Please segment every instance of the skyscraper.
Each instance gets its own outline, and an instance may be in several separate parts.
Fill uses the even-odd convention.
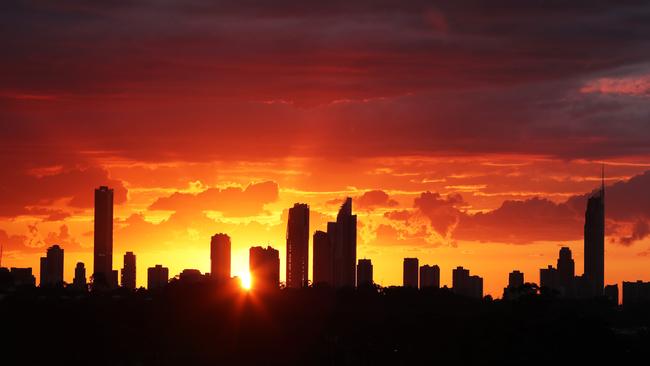
[[[403,263],[403,287],[419,288],[419,279],[418,275],[419,269],[419,262],[417,258],[404,258]]]
[[[305,204],[296,203],[289,211],[287,227],[286,244],[286,283],[287,287],[294,288],[304,287],[308,286],[309,252],[309,206]]]
[[[152,290],[163,288],[167,285],[169,276],[169,272],[168,268],[161,265],[155,265],[157,266],[148,268],[147,273],[147,289]]]
[[[105,186],[102,186],[95,190],[94,203],[94,266],[93,271],[94,285],[110,287],[114,286],[113,279],[112,259],[113,251],[113,190]]]
[[[78,262],[76,265],[75,269],[75,273],[73,281],[73,286],[78,289],[83,290],[87,290],[87,286],[86,271],[85,266],[83,262]]]
[[[333,257],[332,244],[327,233],[322,231],[316,231],[313,236],[313,257],[314,261],[313,268],[313,285],[333,285],[333,279],[332,275],[333,267]]]
[[[555,290],[558,290],[559,286],[559,278],[558,271],[551,265],[547,265],[549,267],[540,269],[540,288],[543,287]]]
[[[557,261],[557,284],[561,292],[566,296],[572,296],[573,294],[575,271],[575,263],[572,258],[572,254],[570,248],[566,247],[562,247],[559,253],[559,257]]]
[[[136,256],[131,252],[126,252],[124,256],[124,266],[121,273],[121,286],[128,289],[136,289]]]
[[[509,273],[508,287],[512,289],[520,288],[524,283],[524,274],[518,270],[515,270]]]
[[[600,191],[595,193],[588,198],[587,207],[585,214],[584,235],[584,276],[591,290],[591,296],[599,296],[603,294],[604,282],[604,248],[605,226],[605,201],[604,172]]]
[[[357,287],[368,287],[374,285],[373,278],[373,266],[370,259],[359,259],[357,267]]]
[[[275,249],[269,246],[266,248],[259,246],[251,247],[249,251],[249,269],[252,281],[252,288],[259,290],[265,290],[276,289],[279,287],[280,265],[279,252]]]
[[[64,258],[64,250],[58,245],[53,245],[46,250],[46,257],[41,257],[40,262],[40,286],[59,286],[63,284]]]
[[[221,282],[228,281],[231,277],[231,241],[229,235],[222,233],[214,234],[211,239],[210,251],[211,263],[211,278],[216,281]]]
[[[420,267],[420,289],[427,288],[440,288],[440,270],[439,266],[435,265],[432,266],[428,265],[424,265]]]
[[[356,271],[357,221],[357,216],[352,214],[352,199],[348,197],[342,205],[337,215],[337,219],[335,223],[328,223],[328,235],[333,251],[333,285],[338,288],[343,287],[354,287],[356,279]]]

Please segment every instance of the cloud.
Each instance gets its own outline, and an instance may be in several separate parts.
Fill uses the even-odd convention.
[[[197,194],[176,192],[169,196],[159,198],[149,206],[149,210],[161,210],[184,211],[190,210],[205,211],[216,211],[220,212],[225,216],[250,216],[259,214],[263,212],[265,204],[273,202],[278,199],[278,187],[277,183],[270,181],[258,183],[251,183],[244,190],[240,187],[228,187],[223,189],[217,188],[209,188]]]
[[[80,208],[92,208],[94,203],[94,189],[101,185],[110,185],[114,190],[114,204],[120,204],[126,201],[127,190],[122,182],[109,177],[107,170],[97,167],[79,168],[81,167],[61,168],[44,175],[25,170],[17,170],[13,167],[0,165],[0,169],[6,174],[0,184],[0,217],[15,217],[21,215],[45,216],[46,221],[57,221],[68,217],[70,213],[60,207],[50,207],[54,206],[62,206],[69,209]]]
[[[378,208],[387,208],[397,206],[398,202],[393,199],[385,192],[381,190],[371,190],[365,192],[355,200],[356,207],[363,210],[372,210]]]
[[[650,235],[650,226],[648,222],[644,220],[639,220],[634,223],[630,236],[624,236],[619,239],[621,244],[628,246],[632,244],[637,241],[643,240]]]
[[[579,90],[583,93],[590,93],[613,94],[639,96],[650,96],[650,75],[645,75],[641,76],[635,77],[611,78],[601,78],[589,82]]]

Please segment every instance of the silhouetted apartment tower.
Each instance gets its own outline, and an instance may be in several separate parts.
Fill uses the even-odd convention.
[[[591,290],[591,296],[599,296],[603,294],[604,282],[604,248],[605,226],[605,199],[604,173],[600,191],[592,195],[588,200],[585,214],[584,235],[584,276]]]
[[[575,273],[575,265],[570,248],[566,247],[562,247],[559,253],[559,257],[557,261],[557,285],[565,295],[569,295],[573,292]]]
[[[404,258],[403,263],[403,287],[419,288],[419,279],[418,275],[419,269],[419,262],[417,258]]]
[[[368,287],[374,285],[373,278],[373,266],[370,259],[359,259],[357,267],[357,287]]]
[[[623,298],[623,305],[626,306],[642,304],[646,307],[650,302],[650,282],[644,282],[640,280],[634,282],[628,282],[624,281],[622,286]]]
[[[95,190],[94,201],[94,264],[93,273],[94,283],[111,287],[115,286],[112,265],[113,245],[113,190],[105,186],[102,186]]]
[[[219,282],[223,282],[229,280],[231,277],[231,238],[226,234],[222,233],[214,234],[211,239],[210,249],[211,265],[211,278]]]
[[[85,290],[87,289],[87,284],[86,271],[85,266],[83,262],[78,262],[75,267],[75,273],[73,281],[73,286],[78,289],[82,289]]]
[[[428,265],[424,265],[420,267],[420,289],[429,288],[440,288],[440,270],[439,266],[435,265],[432,266]]]
[[[540,287],[543,287],[554,290],[559,290],[559,278],[558,271],[552,265],[548,265],[548,267],[540,269]]]
[[[64,250],[58,245],[53,245],[46,250],[46,257],[41,257],[40,262],[40,286],[58,286],[63,285],[64,259]]]
[[[16,287],[21,287],[26,286],[35,287],[35,278],[32,273],[32,268],[24,268],[10,267],[10,273],[13,280],[13,285]]]
[[[612,285],[606,285],[604,288],[604,296],[608,299],[609,299],[611,303],[618,305],[619,301],[619,292],[617,283]]]
[[[287,287],[293,288],[308,287],[309,254],[309,206],[306,204],[295,203],[293,207],[289,209],[286,239],[286,283]]]
[[[133,252],[126,252],[123,258],[124,264],[121,274],[121,286],[128,289],[136,289],[136,257]]]
[[[316,231],[313,236],[313,285],[333,285],[333,255],[332,244],[327,233],[322,231]]]
[[[252,281],[252,288],[264,290],[279,288],[280,266],[279,252],[275,249],[269,246],[265,248],[259,246],[255,247],[251,247],[249,253],[249,269]]]
[[[509,274],[508,287],[512,289],[518,288],[524,285],[524,274],[518,270],[515,270],[510,273]]]
[[[356,257],[357,235],[357,216],[352,214],[352,199],[348,197],[342,205],[338,213],[336,222],[332,222],[328,223],[328,237],[330,241],[333,252],[333,285],[338,288],[345,287],[354,287],[356,280]]]
[[[164,267],[161,265],[155,265],[157,266],[148,268],[147,273],[147,289],[151,290],[163,288],[167,285],[169,277],[169,272],[168,268]]]
[[[452,271],[452,284],[453,292],[460,295],[476,298],[483,298],[483,279],[477,275],[470,276],[470,271],[460,266]]]

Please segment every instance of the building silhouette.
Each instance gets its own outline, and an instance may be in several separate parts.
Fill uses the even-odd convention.
[[[309,265],[309,206],[306,204],[296,203],[293,207],[289,209],[287,226],[286,241],[286,283],[287,287],[293,288],[308,287],[309,278],[308,273]]]
[[[133,252],[126,252],[123,258],[124,262],[124,266],[121,273],[121,286],[128,289],[136,289],[136,257]]]
[[[452,271],[452,288],[453,292],[459,295],[481,299],[483,296],[483,281],[482,277],[475,275],[470,276],[470,271],[460,266]]]
[[[148,268],[147,273],[147,289],[152,290],[163,288],[167,285],[169,278],[169,272],[168,268],[161,265],[155,265],[155,267]]]
[[[432,266],[428,265],[424,265],[420,267],[420,289],[429,288],[440,288],[440,269],[438,265],[434,265]]]
[[[419,278],[418,274],[419,270],[419,262],[417,258],[404,258],[403,263],[403,287],[419,288]]]
[[[275,249],[269,246],[266,248],[259,246],[251,247],[249,251],[249,269],[251,277],[251,287],[257,290],[268,290],[279,288],[280,266],[279,252]]]
[[[605,200],[604,169],[603,172],[603,178],[600,190],[588,198],[585,215],[584,234],[584,276],[592,296],[599,296],[603,294],[604,280],[604,249],[605,227]]]
[[[63,286],[64,258],[64,250],[58,245],[53,245],[46,250],[46,257],[40,257],[40,286]]]
[[[74,287],[81,290],[87,290],[87,285],[86,270],[85,266],[83,262],[77,262],[75,269],[73,281],[73,287]]]
[[[518,288],[524,285],[524,274],[518,270],[515,270],[509,273],[508,282],[508,287],[511,288]]]
[[[182,270],[178,277],[179,281],[183,283],[190,284],[198,283],[202,281],[204,277],[200,271],[201,270],[195,269],[186,269]]]
[[[549,267],[540,269],[540,287],[558,291],[559,289],[559,277],[557,269],[551,265],[547,265]]]
[[[650,304],[650,282],[644,282],[640,280],[634,282],[630,282],[624,281],[622,286],[623,290],[623,305],[626,306],[637,305],[641,304],[646,305]]]
[[[617,283],[612,285],[606,285],[604,288],[604,296],[612,303],[618,305],[619,301],[619,291]]]
[[[333,286],[338,288],[345,287],[354,287],[356,279],[356,257],[357,235],[357,216],[352,214],[352,199],[348,197],[342,205],[338,213],[336,222],[329,222],[327,232],[333,252]]]
[[[210,274],[212,279],[219,282],[225,282],[231,278],[231,238],[226,234],[222,233],[214,234],[211,239],[210,249],[211,267],[211,272]]]
[[[518,270],[513,270],[515,271],[510,272],[508,278],[508,285],[504,289],[503,299],[510,300],[516,299],[521,295],[523,291],[524,279],[524,274]]]
[[[94,199],[94,256],[93,279],[93,286],[113,288],[117,286],[117,276],[114,275],[112,267],[113,243],[113,201],[114,191],[106,186],[101,186],[95,190]]]
[[[326,285],[333,286],[333,255],[332,244],[327,233],[322,231],[316,231],[313,236],[313,285]]]
[[[566,296],[574,296],[575,278],[575,265],[570,248],[566,247],[562,247],[559,253],[559,257],[557,261],[557,286],[559,291]]]
[[[357,287],[369,287],[374,284],[373,277],[373,266],[370,259],[359,259],[357,267]]]
[[[16,287],[35,287],[35,278],[32,273],[32,268],[23,268],[11,267],[9,272],[13,280],[13,285]]]

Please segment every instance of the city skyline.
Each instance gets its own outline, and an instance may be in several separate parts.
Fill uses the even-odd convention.
[[[312,285],[338,288],[374,285],[372,259],[361,259],[356,263],[356,250],[357,216],[353,214],[352,198],[347,197],[339,208],[336,221],[327,223],[327,232],[314,230],[314,265],[326,268],[328,275],[310,279],[308,270],[309,236],[309,205],[297,202],[290,210],[287,225],[286,258],[287,276],[283,284],[289,288],[298,288]],[[585,273],[579,276],[575,276],[575,264],[570,247],[560,248],[556,269],[552,265],[539,269],[539,282],[528,281],[534,285],[556,291],[560,296],[582,298],[606,296],[617,302],[620,297],[618,284],[608,285],[603,284],[605,262],[604,258],[605,216],[605,178],[603,165],[600,189],[589,196],[585,210],[584,235],[585,251],[592,254],[585,257]],[[93,289],[124,287],[133,291],[136,287],[136,255],[129,251],[124,254],[121,278],[117,281],[117,270],[106,269],[106,256],[112,256],[112,244],[107,245],[107,238],[112,238],[112,225],[106,225],[106,216],[112,216],[113,209],[112,194],[113,190],[106,186],[95,189],[95,226],[99,232],[95,236],[94,264],[99,263],[99,268],[112,274],[114,282],[106,283],[103,272],[95,271],[91,279]],[[233,277],[239,279],[244,289],[254,288],[265,291],[281,287],[279,250],[271,247],[252,246],[249,250],[249,268],[247,272]],[[226,233],[218,233],[212,236],[209,247],[211,271],[205,274],[216,283],[224,283],[231,280],[231,239]],[[448,287],[440,285],[440,269],[438,265],[419,264],[418,258],[403,258],[402,286],[421,289]],[[40,259],[40,277],[39,286],[63,286],[64,250],[56,244],[47,249],[47,256]],[[479,298],[484,297],[483,278],[476,275],[470,276],[470,270],[458,265],[452,272],[451,292],[465,296]],[[512,298],[524,283],[524,273],[516,269],[509,273],[503,297]],[[147,284],[150,290],[164,286],[159,278],[168,278],[168,269],[157,265],[147,269]],[[71,285],[78,289],[86,283],[84,263],[79,261],[75,267],[75,277]],[[202,274],[199,269],[184,269],[176,279],[198,281]],[[622,286],[630,293],[634,282],[646,286],[642,281],[623,281]],[[350,272],[348,262],[355,263],[352,270],[353,281],[342,282]],[[315,269],[312,273],[319,272],[323,269]]]
[[[647,4],[578,1],[510,2],[490,6],[474,1],[315,2],[307,8],[292,1],[240,3],[198,0],[189,5],[181,0],[91,4],[77,0],[53,4],[3,0],[0,21],[8,25],[0,40],[11,52],[0,60],[6,76],[0,88],[0,238],[4,265],[33,268],[38,278],[41,258],[48,247],[58,243],[66,252],[65,281],[74,277],[74,263],[85,262],[89,279],[93,274],[94,220],[92,187],[107,186],[113,188],[113,253],[104,276],[119,280],[124,252],[137,253],[136,283],[143,285],[147,268],[164,262],[173,275],[189,268],[211,271],[204,247],[215,233],[227,233],[231,239],[231,275],[246,272],[250,245],[277,246],[281,260],[280,278],[286,278],[287,211],[296,203],[309,204],[310,241],[315,228],[324,232],[335,219],[345,196],[354,199],[358,225],[356,258],[372,258],[375,282],[388,286],[402,283],[402,258],[418,257],[421,263],[440,265],[442,284],[452,285],[451,268],[462,265],[485,278],[484,292],[499,297],[512,267],[529,274],[556,262],[559,247],[570,247],[578,274],[585,274],[584,221],[588,198],[601,182],[601,165],[605,165],[608,202],[604,251],[607,264],[602,283],[620,283],[629,278],[650,281],[650,129],[648,124],[650,83]],[[350,282],[355,263],[348,263]],[[311,251],[304,262],[314,264]]]

